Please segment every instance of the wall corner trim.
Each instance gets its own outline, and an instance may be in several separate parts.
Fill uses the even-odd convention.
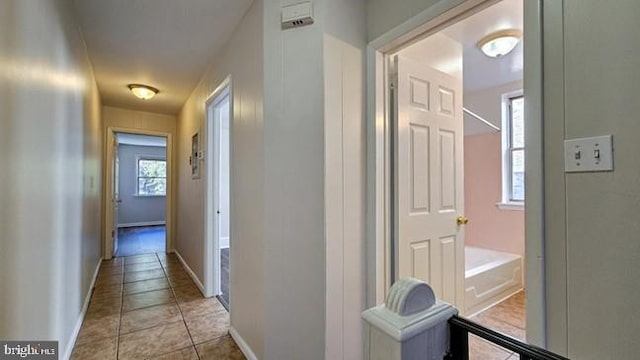
[[[245,356],[248,360],[258,360],[257,356],[255,355],[250,347],[237,331],[233,326],[230,326],[229,331],[229,332],[231,336],[237,344],[240,349]]]
[[[82,309],[75,326],[64,353],[61,359],[69,360],[70,358],[76,342],[84,320],[93,292],[102,261],[102,258],[99,258],[98,263],[94,272],[92,280],[90,284],[89,289],[85,297],[85,300]]]

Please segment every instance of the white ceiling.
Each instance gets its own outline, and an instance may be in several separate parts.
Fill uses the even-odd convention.
[[[477,42],[484,36],[499,30],[508,29],[523,29],[523,0],[504,0],[443,30],[444,34],[462,44],[463,48],[463,70],[464,92],[471,92],[493,87],[523,79],[523,45],[521,41],[512,52],[500,58],[490,58],[484,55],[476,46]]]
[[[196,85],[211,60],[226,42],[253,0],[73,0],[81,25],[102,98],[103,104],[156,112],[176,114]],[[161,91],[154,99],[146,101],[135,98],[126,87],[130,83],[143,83],[157,88]]]
[[[166,137],[154,136],[143,135],[123,133],[116,134],[117,143],[126,145],[147,146],[166,147]]]

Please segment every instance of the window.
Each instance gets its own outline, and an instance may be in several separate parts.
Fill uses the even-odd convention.
[[[503,121],[503,192],[502,207],[522,208],[525,198],[525,147],[524,124],[524,98],[521,91],[516,93],[506,94],[503,97],[504,108]]]
[[[137,195],[142,196],[166,196],[166,160],[160,159],[138,158],[137,165]]]

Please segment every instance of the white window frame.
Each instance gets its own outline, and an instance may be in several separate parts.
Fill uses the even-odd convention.
[[[165,187],[165,194],[160,195],[156,195],[140,194],[139,191],[139,178],[140,180],[139,171],[139,163],[141,160],[164,161],[166,167],[167,163],[166,157],[151,155],[137,155],[136,158],[135,181],[135,192],[134,196],[139,197],[166,197],[167,190]],[[166,185],[167,178],[165,175],[165,183]],[[168,172],[168,167],[167,170]]]
[[[522,89],[502,94],[502,181],[502,201],[496,205],[502,210],[514,210],[523,211],[524,207],[525,201],[512,200],[512,172],[511,155],[514,150],[524,150],[526,146],[522,148],[511,148],[511,114],[510,103],[512,99],[525,96]]]

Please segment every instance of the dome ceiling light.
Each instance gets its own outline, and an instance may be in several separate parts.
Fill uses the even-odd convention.
[[[133,94],[140,99],[144,100],[148,100],[154,97],[159,91],[159,90],[153,87],[145,85],[139,84],[129,84],[128,87]]]
[[[507,30],[503,30],[492,33],[484,37],[477,43],[477,47],[487,56],[493,58],[498,58],[508,54],[515,48],[520,41],[522,36],[522,31],[517,29],[509,29]]]

